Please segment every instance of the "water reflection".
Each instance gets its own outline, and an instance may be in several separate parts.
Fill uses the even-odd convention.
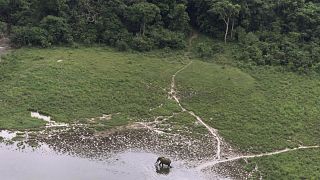
[[[170,167],[162,167],[158,165],[155,165],[156,171],[156,173],[163,175],[168,175],[170,172]]]
[[[171,169],[166,166],[162,167],[158,166],[154,166],[154,162],[158,155],[146,152],[140,152],[126,151],[119,154],[114,154],[110,159],[98,160],[88,159],[83,157],[71,156],[67,154],[56,153],[50,146],[43,144],[36,148],[32,148],[28,146],[24,148],[17,148],[22,143],[15,142],[10,145],[4,143],[0,143],[0,167],[1,179],[20,179],[29,180],[40,179],[45,180],[68,179],[87,180],[85,179],[105,180],[103,179],[114,180],[130,179],[137,180],[165,180],[163,179],[176,180],[203,179],[201,173],[196,171],[193,169],[188,169],[182,162],[174,161],[174,168]]]
[[[124,137],[116,133],[113,139],[106,138],[102,139],[96,138],[84,131],[80,130],[78,131],[66,132],[65,136],[62,131],[58,134],[53,131],[53,134],[42,134],[38,132],[20,132],[0,131],[0,179],[18,179],[31,180],[38,179],[45,180],[68,179],[87,180],[85,179],[104,180],[120,180],[124,179],[141,180],[180,180],[207,179],[203,174],[195,169],[190,168],[181,161],[175,156],[166,152],[161,152],[161,156],[165,153],[172,161],[172,165],[174,168],[155,166],[155,162],[160,154],[154,153],[159,151],[144,149],[143,148],[152,143],[145,143],[138,141],[149,136],[143,133],[132,133],[133,138],[126,133]],[[138,147],[129,146],[136,143]],[[145,139],[148,142],[155,138]],[[211,178],[214,175],[210,174]]]

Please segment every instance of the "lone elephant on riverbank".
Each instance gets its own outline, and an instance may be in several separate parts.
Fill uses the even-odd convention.
[[[171,160],[168,158],[163,157],[159,157],[156,162],[157,164],[159,161],[159,166],[163,167],[163,165],[167,165],[170,169],[171,167]]]

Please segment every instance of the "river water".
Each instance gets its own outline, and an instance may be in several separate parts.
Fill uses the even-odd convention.
[[[170,169],[166,168],[162,169],[154,165],[157,155],[151,153],[141,152],[131,152],[129,151],[117,154],[112,158],[104,160],[94,160],[63,154],[56,153],[47,146],[43,145],[39,148],[33,150],[29,148],[22,150],[17,149],[15,144],[10,145],[0,144],[0,169],[1,179],[8,180],[18,180],[22,179],[27,180],[34,180],[38,179],[45,180],[55,180],[60,179],[73,180],[86,180],[90,179],[97,180],[103,179],[114,180],[128,179],[147,180],[157,180],[166,179],[179,180],[204,179],[200,172],[184,167],[182,163],[178,162],[174,162],[174,167]]]
[[[126,149],[123,151],[115,153],[98,160],[93,158],[82,156],[78,156],[74,154],[66,152],[56,151],[54,147],[43,142],[36,147],[32,147],[19,141],[11,140],[17,134],[6,131],[0,131],[0,136],[2,140],[0,144],[0,179],[7,180],[58,180],[106,180],[179,180],[198,180],[207,179],[207,176],[194,168],[190,168],[183,161],[173,160],[172,164],[173,168],[161,168],[155,165],[155,161],[159,155],[155,153],[147,152],[141,149]]]

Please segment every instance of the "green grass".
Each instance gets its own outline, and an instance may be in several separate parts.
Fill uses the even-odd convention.
[[[289,147],[298,146],[299,144],[308,145],[320,144],[320,121],[318,118],[320,115],[320,88],[319,77],[308,77],[264,68],[254,71],[243,72],[236,68],[196,61],[191,66],[180,74],[177,78],[178,87],[179,87],[183,105],[189,109],[198,113],[210,125],[218,129],[223,137],[233,145],[242,151],[257,152],[262,152]]]
[[[187,135],[191,134],[191,135],[195,137],[205,135],[203,134],[208,134],[208,130],[202,125],[197,122],[194,117],[190,116],[190,114],[186,112],[184,112],[179,114],[178,114],[172,118],[168,121],[174,133],[175,132],[181,132],[182,134],[184,133]]]
[[[225,47],[224,53],[219,54],[219,58],[213,57],[211,62],[217,61],[217,63],[200,62],[196,58],[192,65],[177,76],[177,80],[178,88],[182,97],[182,102],[185,107],[198,113],[211,126],[217,128],[225,139],[241,151],[246,152],[263,152],[301,145],[311,145],[320,144],[320,121],[318,118],[320,115],[320,75],[314,75],[305,76],[283,71],[272,67],[252,67],[240,70],[234,66],[239,63],[232,57],[242,52],[237,52],[235,48],[236,44],[231,44],[229,49]],[[197,43],[204,42],[213,46],[222,43],[208,40],[208,37],[200,36]]]
[[[157,107],[152,108],[149,113],[154,117],[161,115],[162,116],[170,116],[174,113],[177,113],[181,111],[180,107],[178,105],[175,101],[167,101],[163,104],[161,104]],[[154,120],[152,119],[151,119],[152,121]]]
[[[114,114],[116,115],[112,115],[112,119],[108,120],[99,120],[96,122],[91,124],[91,128],[92,128],[99,131],[105,131],[109,129],[115,128],[121,126],[125,126],[129,124],[130,122],[130,118],[125,115],[121,114]]]
[[[320,175],[320,162],[319,164],[320,158],[320,149],[315,149],[313,150],[304,150],[292,152],[271,156],[260,158],[250,159],[248,165],[247,163],[246,168],[250,171],[257,165],[260,172],[255,174],[258,174],[257,179],[262,175],[263,179],[277,180],[280,179],[294,180],[303,179],[319,179]]]
[[[42,49],[22,49],[18,50],[12,55],[5,58],[4,62],[0,64],[0,68],[1,76],[0,81],[1,85],[0,90],[0,128],[17,129],[32,128],[41,126],[45,123],[30,117],[30,110],[37,110],[52,116],[54,120],[62,122],[72,122],[87,118],[98,117],[104,114],[122,113],[129,118],[134,119],[148,118],[154,115],[148,110],[163,104],[172,104],[167,98],[167,89],[170,85],[171,75],[183,65],[175,59],[180,58],[181,54],[172,52],[165,56],[161,52],[153,54],[129,53],[120,53],[108,48],[84,48],[76,49],[64,48]],[[61,62],[56,62],[59,60],[64,60]],[[173,107],[169,105],[167,108]],[[172,111],[167,109],[165,111]]]
[[[235,49],[236,45],[230,45],[230,48],[222,54],[218,54],[210,59],[203,59],[199,62],[194,55],[194,63],[188,68],[177,76],[177,82],[182,104],[188,109],[198,113],[211,126],[218,129],[223,138],[239,151],[255,153],[268,152],[303,145],[316,145],[320,144],[320,122],[319,118],[320,114],[320,82],[319,84],[320,76],[312,74],[306,76],[284,71],[278,68],[270,67],[258,67],[240,63],[234,60],[233,56],[240,52]],[[262,173],[264,179],[320,179],[319,162],[319,150],[302,150],[268,157],[256,158],[250,161],[249,165],[244,166],[244,169],[252,168],[256,163]],[[213,46],[221,42],[210,42]],[[260,179],[257,175],[252,179]],[[238,66],[242,69],[234,68]]]
[[[50,115],[55,120],[61,122],[76,122],[89,123],[89,119],[107,114],[113,114],[113,119],[97,121],[90,125],[99,130],[105,130],[118,126],[122,126],[135,121],[143,121],[150,120],[157,115],[168,116],[180,110],[175,102],[166,98],[172,75],[186,63],[184,58],[183,51],[176,52],[163,50],[146,53],[117,52],[109,48],[98,47],[73,49],[60,47],[49,49],[21,49],[6,57],[0,64],[0,129],[24,129],[35,128],[43,126],[44,122],[30,117],[30,110],[37,110]],[[207,43],[213,45],[217,43],[224,47],[224,53],[216,54],[213,58],[203,60],[197,59],[194,50],[191,55],[194,63],[178,75],[176,81],[183,106],[195,112],[200,116],[211,126],[219,130],[221,136],[234,147],[244,152],[259,153],[303,145],[311,145],[320,144],[320,75],[311,75],[305,76],[279,70],[271,67],[236,68],[240,64],[233,59],[236,51],[236,44],[224,45],[219,42],[212,42],[202,35],[196,42],[208,41]],[[319,150],[305,150],[268,157],[253,159],[246,168],[256,163],[267,179],[293,179],[303,177],[320,177],[319,166],[315,163],[319,161]],[[192,129],[195,136],[206,133],[206,129],[196,124],[195,119],[186,113],[181,113],[168,121],[174,131]]]

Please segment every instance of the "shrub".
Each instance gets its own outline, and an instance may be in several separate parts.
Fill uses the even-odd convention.
[[[249,60],[253,61],[258,65],[264,65],[265,63],[262,57],[262,51],[256,46],[247,46],[245,50],[246,54],[248,54],[246,58],[249,58]]]
[[[149,35],[155,41],[156,45],[160,48],[168,47],[174,49],[182,49],[186,47],[186,45],[185,38],[183,33],[173,32],[169,30],[162,28],[154,28]]]
[[[128,44],[124,41],[119,40],[115,43],[115,47],[120,51],[127,51],[129,48]]]
[[[20,46],[39,46],[46,47],[50,46],[50,44],[47,38],[48,38],[48,34],[47,31],[41,28],[37,27],[31,27],[22,26],[18,27],[14,27],[13,30],[11,37],[11,40],[15,45]]]
[[[214,54],[221,53],[225,52],[224,51],[224,49],[223,45],[219,44],[215,44],[215,45],[211,47]]]
[[[145,36],[137,36],[133,38],[131,43],[131,47],[136,50],[141,51],[149,51],[153,49],[155,45],[153,40],[152,39]]]
[[[244,28],[240,27],[239,26],[236,30],[236,35],[237,39],[240,43],[245,44],[246,34],[246,32]]]
[[[97,30],[92,28],[91,29],[87,29],[86,32],[83,32],[81,33],[79,41],[84,43],[85,44],[91,44],[96,42],[97,40]]]
[[[209,58],[213,56],[214,55],[214,51],[213,50],[210,46],[205,43],[199,43],[196,48],[197,50],[198,55],[202,58]]]
[[[0,21],[0,38],[4,36],[7,32],[7,24],[4,22]]]
[[[257,44],[259,41],[258,35],[257,37],[254,33],[250,32],[245,35],[245,39],[243,40],[244,44],[248,45],[249,46],[254,45],[252,44]]]
[[[74,40],[73,39],[71,35],[71,30],[65,19],[63,18],[49,15],[49,16],[44,17],[40,23],[40,27],[44,29],[48,32],[48,38],[50,42],[54,44],[66,43],[70,43]]]
[[[72,36],[73,40],[77,42],[78,43],[90,44],[98,42],[99,39],[101,42],[101,37],[99,37],[99,29],[98,25],[101,25],[99,24],[95,24],[87,22],[88,21],[82,18],[79,18],[72,24],[70,36]]]
[[[109,45],[113,45],[114,46],[118,40],[119,40],[127,42],[129,41],[129,37],[130,35],[127,30],[118,17],[108,17],[110,18],[106,18],[103,20],[103,24],[101,28],[102,29],[101,36],[101,41]]]

